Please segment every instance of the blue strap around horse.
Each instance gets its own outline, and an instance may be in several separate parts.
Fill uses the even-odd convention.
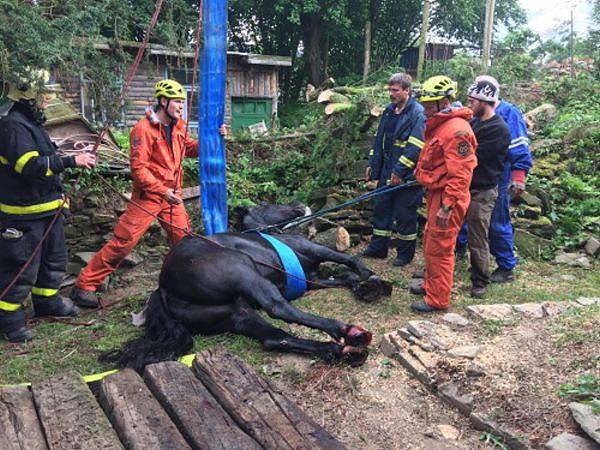
[[[286,288],[284,297],[289,301],[299,298],[304,294],[307,288],[306,277],[304,271],[296,254],[290,247],[278,239],[274,237],[257,231],[256,233],[269,242],[280,258],[283,268],[286,273]]]

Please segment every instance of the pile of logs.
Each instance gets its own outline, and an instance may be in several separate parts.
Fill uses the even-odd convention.
[[[325,106],[324,112],[327,117],[349,111],[353,111],[357,109],[364,110],[366,118],[364,123],[360,129],[361,133],[367,131],[377,120],[381,116],[386,99],[383,87],[378,85],[361,87],[341,86],[322,89],[317,89],[310,85],[306,89],[306,98],[307,102],[318,101],[316,102]]]

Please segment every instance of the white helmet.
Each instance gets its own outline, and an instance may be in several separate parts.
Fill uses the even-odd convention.
[[[469,87],[467,95],[470,97],[480,100],[494,103],[498,102],[500,89],[498,81],[493,77],[485,75],[477,76],[474,83]]]

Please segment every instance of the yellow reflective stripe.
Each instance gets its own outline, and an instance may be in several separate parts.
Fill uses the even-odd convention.
[[[15,311],[21,308],[21,304],[15,303],[11,303],[3,301],[0,300],[0,310],[7,311]]]
[[[84,381],[87,383],[99,381],[101,380],[107,376],[118,372],[119,371],[115,369],[97,374],[89,375],[83,377]]]
[[[24,167],[30,159],[34,158],[39,156],[39,152],[35,151],[31,151],[22,155],[17,161],[15,165],[14,169],[17,173],[21,174]]]
[[[399,240],[409,241],[418,239],[417,238],[417,235],[416,233],[414,234],[408,234],[406,235],[398,234],[397,237]]]
[[[31,291],[34,295],[49,297],[53,296],[57,294],[59,290],[58,289],[44,288],[33,287]]]
[[[409,168],[413,168],[415,167],[415,163],[404,155],[403,155],[399,157],[399,162],[403,164],[407,167]]]
[[[53,171],[49,168],[48,168],[46,173],[45,176],[50,176],[54,175]]]
[[[420,149],[422,149],[424,146],[424,142],[421,140],[413,136],[411,136],[408,138],[408,142],[416,146]]]
[[[191,354],[180,357],[178,360],[181,363],[189,367],[191,367],[194,360],[196,356],[196,354]]]
[[[373,156],[374,154],[374,149],[371,149],[369,153],[369,156]]]
[[[21,206],[7,205],[0,202],[0,212],[8,214],[20,215],[33,214],[45,212],[53,210],[58,208],[63,204],[63,199],[58,199],[52,201],[40,204],[27,206]],[[65,207],[69,206],[65,202]]]
[[[8,159],[3,156],[0,156],[0,163],[1,163],[5,165],[9,165],[9,163]]]
[[[380,236],[387,237],[391,236],[392,233],[391,230],[385,230],[377,229],[373,229],[373,234],[376,236]]]
[[[407,145],[407,141],[396,140],[394,144],[394,146],[399,147],[405,147]]]

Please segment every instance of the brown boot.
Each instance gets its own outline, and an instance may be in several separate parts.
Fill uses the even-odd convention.
[[[75,286],[72,291],[70,295],[71,300],[77,304],[82,307],[89,308],[96,308],[100,306],[98,296],[95,291],[85,290]]]

